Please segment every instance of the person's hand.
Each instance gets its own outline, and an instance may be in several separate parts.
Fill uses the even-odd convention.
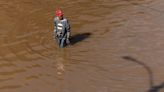
[[[58,37],[59,36],[61,35],[61,32],[58,32],[56,33]]]
[[[67,37],[66,42],[68,44],[70,44],[70,41]]]

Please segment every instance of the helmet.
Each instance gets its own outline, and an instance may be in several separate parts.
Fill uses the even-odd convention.
[[[63,15],[62,11],[59,9],[57,9],[55,13],[56,16],[59,17]]]

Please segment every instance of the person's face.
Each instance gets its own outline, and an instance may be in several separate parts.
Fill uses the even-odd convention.
[[[58,17],[60,18],[58,19],[62,20],[63,19],[63,15]]]

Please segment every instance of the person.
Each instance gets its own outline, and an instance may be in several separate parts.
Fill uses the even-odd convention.
[[[68,21],[63,15],[63,13],[61,9],[57,9],[55,13],[56,17],[54,19],[54,31],[55,37],[59,45],[59,47],[63,48],[64,47],[69,44],[70,44],[70,25]]]

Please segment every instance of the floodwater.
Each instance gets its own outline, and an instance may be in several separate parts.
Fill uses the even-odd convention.
[[[0,0],[0,92],[164,92],[164,66],[164,29],[164,0],[58,0]],[[58,48],[57,44],[53,39],[53,20],[55,11],[59,6],[64,12],[65,17],[67,17],[72,27],[72,45],[62,49]]]

